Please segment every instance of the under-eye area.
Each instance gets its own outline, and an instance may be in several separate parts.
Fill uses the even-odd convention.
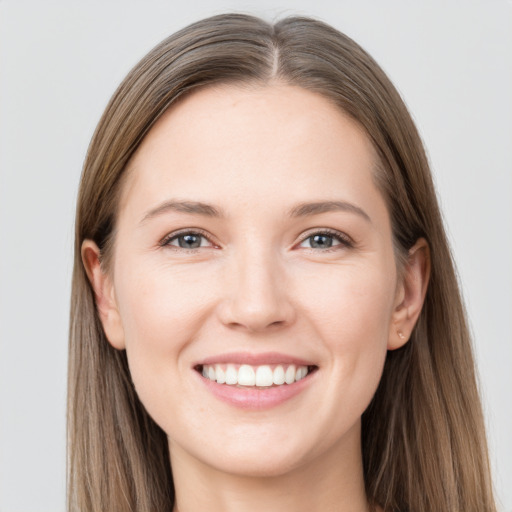
[[[216,383],[240,387],[253,387],[264,388],[275,387],[283,385],[290,385],[305,378],[319,369],[316,365],[279,364],[271,365],[260,365],[256,366],[245,364],[240,365],[232,364],[212,364],[210,365],[197,365],[194,369],[205,378]]]

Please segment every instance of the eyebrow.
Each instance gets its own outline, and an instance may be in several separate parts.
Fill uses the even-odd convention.
[[[288,217],[301,217],[320,214],[328,212],[339,211],[353,213],[363,218],[367,221],[371,223],[371,218],[362,208],[346,201],[322,201],[320,202],[312,202],[300,203],[292,208],[288,213]]]
[[[226,217],[223,211],[209,204],[195,201],[177,201],[171,200],[165,202],[148,212],[141,221],[142,223],[149,219],[171,211],[219,218]]]
[[[297,204],[286,213],[289,218],[295,218],[316,215],[329,212],[340,211],[356,214],[371,223],[371,218],[363,209],[351,203],[344,201],[319,201],[317,202],[305,202]],[[186,201],[170,200],[163,203],[151,210],[142,218],[141,224],[149,219],[171,211],[216,218],[225,218],[226,216],[223,210],[210,204],[194,201]]]

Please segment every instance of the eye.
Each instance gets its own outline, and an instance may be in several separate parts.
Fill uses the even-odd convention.
[[[311,248],[309,249],[332,250],[336,250],[337,247],[352,247],[353,244],[350,238],[345,234],[335,230],[325,230],[313,233],[302,240],[299,247]]]
[[[162,246],[174,247],[186,250],[193,250],[202,247],[208,247],[213,245],[204,234],[194,231],[186,231],[188,232],[175,233],[171,234],[164,238],[160,244]]]

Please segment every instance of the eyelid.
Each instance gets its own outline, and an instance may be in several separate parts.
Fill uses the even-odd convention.
[[[170,241],[180,236],[190,234],[195,235],[199,235],[203,237],[214,247],[219,247],[212,239],[211,235],[205,231],[199,228],[185,228],[180,230],[172,232],[168,234],[160,241],[158,245],[162,247],[169,247],[180,251],[193,252],[198,250],[200,248],[191,249],[187,249],[170,245]]]
[[[346,247],[353,247],[354,243],[353,239],[345,233],[331,228],[313,228],[302,235],[300,241],[297,243],[300,244],[309,238],[315,235],[326,235],[331,236],[336,238],[340,241],[340,245]],[[335,249],[321,249],[320,252],[327,252]],[[313,248],[309,248],[316,252],[320,251]]]

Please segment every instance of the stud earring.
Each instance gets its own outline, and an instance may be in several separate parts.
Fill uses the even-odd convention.
[[[406,338],[406,337],[403,332],[399,330],[398,332],[397,330],[397,334],[398,336],[401,340],[405,340]]]

